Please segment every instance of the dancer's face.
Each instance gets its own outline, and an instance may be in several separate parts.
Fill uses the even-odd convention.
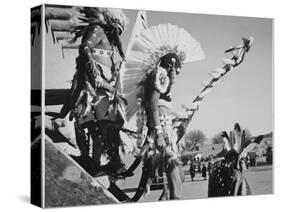
[[[176,76],[177,72],[175,68],[171,68],[169,72],[170,74],[171,85],[172,84],[174,84],[176,79]]]

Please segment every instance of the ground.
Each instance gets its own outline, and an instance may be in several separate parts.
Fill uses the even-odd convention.
[[[267,165],[264,165],[256,167],[251,167],[244,173],[247,180],[250,186],[252,194],[253,195],[269,194],[273,192],[272,166]],[[197,174],[194,181],[192,182],[189,175],[187,176],[186,177],[183,186],[183,199],[194,199],[207,198],[207,194],[208,182],[207,180],[203,180],[199,174],[197,172]],[[141,202],[153,201],[157,201],[160,195],[161,191],[153,191],[149,193],[146,198],[141,200]]]
[[[271,165],[266,165],[266,157],[261,157],[257,159],[258,167],[249,167],[249,169],[243,172],[250,186],[251,191],[252,195],[271,194],[273,191],[273,170]],[[185,180],[183,184],[183,199],[198,199],[207,198],[208,180],[203,180],[203,179],[198,172],[194,180],[195,181],[191,181],[190,175],[186,175]],[[142,170],[142,164],[135,171],[133,177],[126,178],[126,180],[118,180],[117,185],[122,189],[136,188],[139,182]],[[142,202],[157,201],[162,191],[158,190],[159,191],[152,191],[144,198],[140,200]],[[123,160],[125,161],[128,166],[134,161],[134,157],[130,156],[126,156]],[[126,194],[131,197],[135,194],[135,193],[131,192]],[[64,145],[59,147],[64,149]],[[181,168],[186,169],[186,166]],[[66,149],[69,151],[69,148]]]

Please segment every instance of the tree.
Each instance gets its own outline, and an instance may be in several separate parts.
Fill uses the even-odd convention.
[[[211,140],[213,144],[217,144],[224,143],[223,139],[221,135],[221,133],[219,133],[215,135]]]
[[[203,131],[196,129],[198,130],[192,130],[190,131],[186,134],[184,139],[183,150],[193,151],[196,150],[196,146],[199,144],[201,145],[207,140],[206,136]]]

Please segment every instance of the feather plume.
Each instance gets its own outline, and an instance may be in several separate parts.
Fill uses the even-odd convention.
[[[229,151],[231,150],[231,146],[229,142],[229,138],[226,132],[227,131],[223,131],[221,135],[223,139],[226,150]]]
[[[241,128],[239,124],[237,122],[234,127],[234,128],[233,132],[235,141],[234,144],[234,148],[239,154],[241,145],[242,133]]]
[[[235,65],[235,61],[231,59],[225,58],[224,57],[223,62],[224,64],[229,65]]]
[[[195,98],[192,103],[196,102],[200,102],[201,103],[203,99],[214,87],[217,83],[221,82],[225,75],[233,70],[233,68],[239,65],[243,60],[245,56],[245,53],[248,52],[252,45],[254,40],[251,36],[250,39],[246,39],[242,38],[243,44],[235,47],[231,47],[231,48],[226,50],[225,53],[232,53],[233,57],[230,59],[223,59],[225,65],[221,68],[217,68],[209,74],[211,77],[210,79],[203,82],[203,87],[200,92]],[[230,138],[231,145],[234,145],[235,139]],[[195,112],[189,116],[189,119],[192,119],[192,116],[194,116]],[[199,109],[199,103],[197,109],[198,111]],[[241,148],[241,142],[239,145]],[[229,137],[233,137],[232,135]]]

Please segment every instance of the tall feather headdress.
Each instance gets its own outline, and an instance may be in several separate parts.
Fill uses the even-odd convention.
[[[103,9],[103,13],[106,14],[105,16],[109,17],[110,20],[108,21],[112,22],[112,21],[117,23],[118,24],[122,31],[122,32],[125,30],[125,26],[129,23],[129,20],[125,14],[122,9],[110,8],[101,8]]]
[[[234,128],[231,132],[230,130],[229,137],[225,130],[221,135],[223,139],[225,147],[227,151],[234,150],[238,153],[240,159],[241,158],[246,157],[248,153],[249,152],[255,148],[262,140],[264,137],[264,135],[260,135],[256,137],[252,138],[247,138],[250,140],[247,140],[246,135],[246,133],[244,129],[243,130],[237,122],[234,126]]]
[[[122,33],[129,21],[122,9],[110,8],[85,7],[69,6],[45,5],[45,10],[46,32],[51,32],[53,39],[54,43],[61,44],[62,49],[77,49],[80,43],[76,42],[77,38],[82,36],[87,28],[92,24],[109,25],[114,24],[120,28]],[[32,45],[36,34],[40,32],[41,22],[40,9],[33,10],[31,15],[32,19],[31,21]],[[73,41],[70,44],[69,41]]]
[[[127,118],[128,120],[137,112],[138,108],[137,102],[138,96],[141,90],[140,82],[151,72],[155,71],[159,62],[162,57],[169,53],[175,53],[178,57],[181,63],[182,64],[199,60],[204,59],[204,53],[199,43],[184,29],[171,24],[159,24],[161,25],[154,26],[142,31],[133,44],[131,53],[127,56],[127,60],[121,82],[122,91],[128,102],[128,106],[126,109]]]

